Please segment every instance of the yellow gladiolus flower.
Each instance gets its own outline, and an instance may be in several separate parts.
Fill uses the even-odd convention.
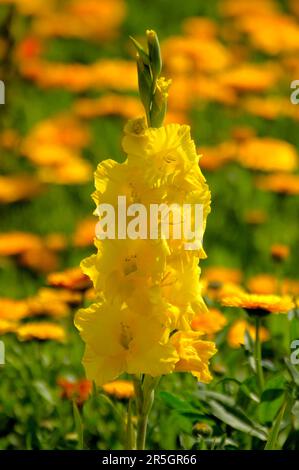
[[[97,303],[84,310],[79,310],[76,316],[75,324],[87,346],[85,352],[83,362],[89,379],[100,385],[115,379],[123,372],[134,374],[148,374],[155,376],[169,373],[174,370],[174,366],[178,359],[174,346],[168,342],[170,330],[163,325],[159,317],[148,312],[136,312],[115,302],[113,303]]]
[[[208,383],[213,379],[209,371],[209,360],[217,351],[214,343],[201,340],[198,333],[190,331],[191,332],[176,332],[171,338],[171,343],[175,346],[179,356],[179,360],[174,367],[177,372],[191,372],[200,382]]]

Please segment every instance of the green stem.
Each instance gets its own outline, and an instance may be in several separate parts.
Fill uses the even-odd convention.
[[[132,400],[130,400],[128,406],[127,418],[126,435],[127,439],[126,443],[127,447],[127,450],[133,450],[136,448],[135,441],[135,433],[132,421]]]
[[[255,320],[256,322],[255,326],[256,326],[255,352],[255,361],[258,384],[261,393],[263,391],[264,387],[264,378],[262,366],[262,354],[260,336],[260,331],[261,321],[260,317],[257,316]]]
[[[279,412],[271,430],[264,450],[276,450],[277,441],[280,429],[280,427],[286,408],[288,401],[287,395],[286,393],[284,401]]]
[[[143,380],[136,377],[134,379],[135,394],[136,398],[137,423],[137,437],[136,446],[137,450],[145,450],[147,428],[149,415],[154,401],[154,392],[160,378],[152,378],[151,376],[145,375]]]
[[[145,448],[146,438],[148,419],[148,412],[147,414],[143,414],[138,417],[137,437],[137,450],[144,450]]]

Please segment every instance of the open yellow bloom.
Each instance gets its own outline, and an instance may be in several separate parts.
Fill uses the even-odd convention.
[[[195,145],[191,138],[189,126],[176,124],[171,124],[158,128],[149,128],[143,131],[142,135],[132,133],[125,135],[122,142],[123,148],[128,155],[128,162],[133,165],[142,168],[145,178],[150,186],[158,186],[162,184],[169,184],[178,185],[183,184],[183,188],[196,189],[201,186],[205,186],[206,191],[208,191],[204,178],[198,166],[199,156],[197,155]]]
[[[17,334],[20,340],[24,341],[33,340],[38,340],[42,341],[51,340],[62,342],[64,342],[66,338],[65,330],[60,325],[48,322],[31,322],[22,325],[17,328]]]
[[[131,398],[135,395],[133,382],[128,380],[115,380],[117,381],[109,382],[107,383],[102,386],[103,390],[109,395],[114,396],[119,399],[127,399]]]
[[[157,315],[152,315],[148,312],[136,312],[115,302],[110,304],[104,303],[97,303],[84,310],[79,310],[76,316],[75,324],[86,344],[86,348],[83,362],[89,379],[100,385],[115,379],[123,372],[135,374],[148,374],[156,376],[169,373],[174,370],[174,366],[178,359],[174,346],[168,342],[170,331],[163,324]]]
[[[207,312],[201,313],[195,316],[192,321],[192,328],[195,330],[208,335],[212,335],[216,333],[222,329],[226,324],[227,320],[223,314],[217,309],[212,308]]]
[[[248,313],[252,312],[252,314],[262,314],[260,315],[271,313],[286,313],[294,308],[294,302],[288,297],[281,297],[273,295],[269,295],[249,294],[244,293],[235,296],[231,296],[225,297],[221,299],[222,305],[230,307],[237,307],[245,309]]]
[[[228,333],[227,340],[230,347],[234,348],[238,348],[245,343],[245,336],[246,330],[251,337],[255,342],[256,338],[256,331],[255,327],[244,320],[236,320],[231,326]],[[270,336],[268,331],[265,327],[260,327],[259,331],[259,335],[260,341],[264,342],[268,340]]]
[[[204,383],[209,383],[212,379],[208,366],[210,358],[217,352],[214,342],[203,341],[199,338],[199,334],[195,332],[190,331],[188,332],[176,332],[171,338],[171,343],[175,346],[179,356],[179,360],[174,367],[177,372],[190,372],[200,381]]]

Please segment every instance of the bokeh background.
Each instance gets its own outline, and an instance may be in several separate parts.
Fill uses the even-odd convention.
[[[241,346],[246,328],[254,335],[250,321],[242,313],[219,307],[220,296],[241,286],[251,292],[288,294],[296,299],[299,294],[298,260],[299,256],[299,186],[298,163],[299,135],[299,106],[290,103],[291,82],[299,78],[299,3],[295,0],[221,0],[217,1],[191,0],[184,2],[176,0],[0,0],[0,78],[5,84],[5,105],[0,105],[0,338],[5,346],[5,364],[0,367],[0,449],[72,449],[81,447],[71,406],[76,401],[84,423],[85,448],[121,448],[124,444],[119,430],[127,399],[132,393],[131,384],[126,382],[96,394],[85,379],[81,361],[83,346],[73,324],[73,314],[77,307],[92,301],[94,294],[90,284],[78,267],[82,258],[92,253],[95,222],[92,212],[93,173],[98,163],[107,158],[124,161],[120,143],[125,121],[143,113],[138,97],[136,69],[130,35],[143,42],[145,29],[156,29],[161,41],[165,76],[172,79],[167,122],[189,123],[201,157],[200,164],[212,192],[212,211],[208,219],[204,245],[208,258],[202,262],[201,287],[212,313],[209,322],[215,325],[214,337],[220,350],[213,362],[215,380],[208,388],[199,388],[191,377],[175,376],[164,378],[153,413],[149,437],[151,447],[158,448],[259,448],[263,445],[263,427],[270,424],[280,404],[252,408],[244,386],[242,394],[226,377],[243,382],[250,379],[250,345]],[[290,316],[279,316],[265,320],[263,335],[266,366],[282,390],[285,384],[278,371],[283,370],[283,358],[290,356],[290,340],[299,338],[297,311]],[[296,423],[284,438],[286,449],[298,446],[298,415],[289,411],[289,420]],[[210,393],[233,419],[211,405]],[[230,399],[226,403],[216,395],[220,390]],[[236,402],[241,407],[236,418]]]

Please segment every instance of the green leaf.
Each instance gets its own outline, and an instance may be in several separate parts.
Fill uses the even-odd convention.
[[[75,424],[75,426],[78,438],[78,449],[82,450],[84,449],[83,432],[83,425],[81,417],[77,404],[73,400],[73,412]]]
[[[231,397],[222,393],[209,390],[199,390],[198,395],[200,399],[206,401],[209,405],[209,399],[211,398],[216,400],[226,405],[230,406],[234,406],[235,402],[234,398]]]
[[[284,394],[286,381],[283,375],[280,374],[273,377],[267,381],[266,385],[261,397],[261,402],[257,408],[257,414],[259,421],[263,424],[268,424],[272,423],[281,407],[284,399]]]
[[[266,430],[263,429],[254,425],[249,424],[244,420],[234,414],[231,410],[229,411],[221,404],[214,400],[210,400],[209,404],[213,415],[234,429],[235,429],[265,441],[267,438]]]
[[[159,396],[168,406],[176,411],[181,414],[185,414],[192,415],[199,417],[203,417],[202,413],[194,407],[191,404],[177,396],[165,391],[160,391]]]
[[[149,56],[145,51],[139,42],[131,36],[129,36],[135,47],[144,64],[148,66],[150,65],[150,61]]]
[[[52,405],[56,404],[53,398],[52,393],[49,387],[45,382],[38,380],[37,380],[33,382],[33,385],[36,390],[41,397],[47,402]]]

